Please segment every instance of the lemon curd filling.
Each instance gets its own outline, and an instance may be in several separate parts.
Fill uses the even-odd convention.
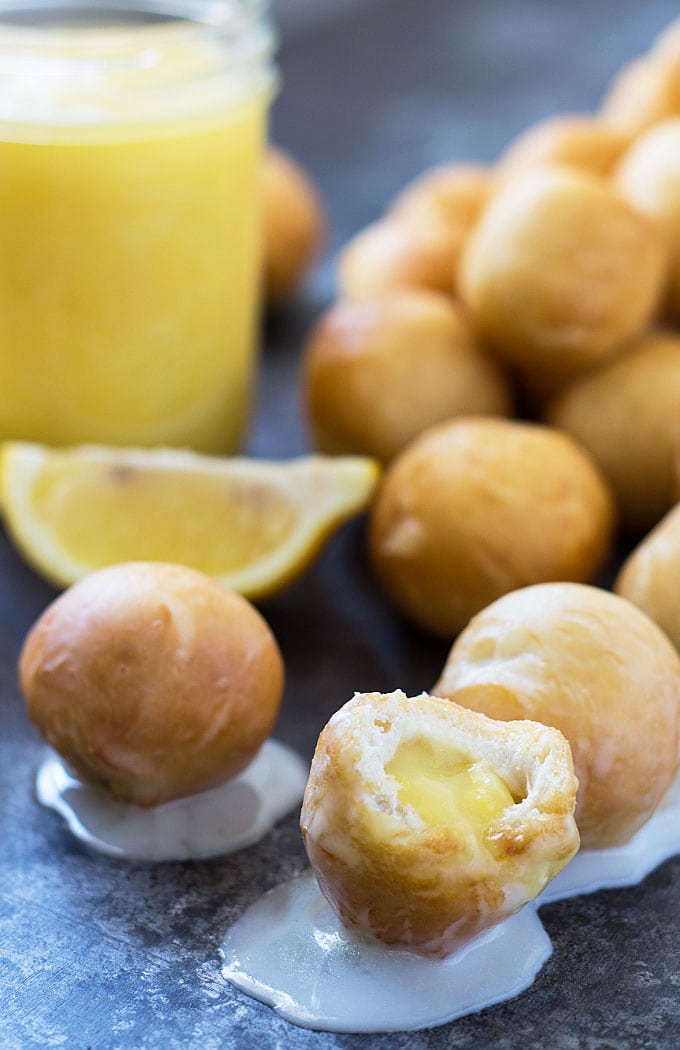
[[[429,827],[453,829],[481,844],[488,825],[516,802],[507,785],[488,764],[471,758],[444,745],[422,738],[412,738],[402,742],[385,768],[386,773],[398,782],[398,800],[414,809]]]

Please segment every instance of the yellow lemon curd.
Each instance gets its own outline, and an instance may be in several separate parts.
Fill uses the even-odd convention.
[[[415,810],[428,827],[455,829],[468,844],[481,844],[490,823],[501,815],[515,801],[506,784],[488,764],[465,756],[424,737],[403,740],[384,770],[398,782],[397,794],[401,802]]]
[[[217,48],[179,25],[91,29],[62,27],[41,35],[40,68],[32,72],[22,30],[0,36],[0,54],[19,57],[0,76],[0,194],[0,439],[19,438],[62,444],[85,442],[186,445],[207,452],[233,451],[241,440],[250,400],[259,260],[259,170],[270,87],[241,68],[224,77]],[[8,91],[20,100],[18,120],[6,121]]]

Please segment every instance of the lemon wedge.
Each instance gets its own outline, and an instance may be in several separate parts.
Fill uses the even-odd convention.
[[[0,460],[0,500],[8,532],[31,565],[55,585],[67,586],[100,567],[124,561],[165,561],[191,566],[219,579],[224,584],[250,598],[264,597],[282,588],[306,568],[336,527],[367,507],[379,476],[378,464],[368,458],[308,456],[282,463],[241,458],[220,459],[177,449],[123,449],[89,445],[62,450],[25,442],[10,442],[3,445]]]

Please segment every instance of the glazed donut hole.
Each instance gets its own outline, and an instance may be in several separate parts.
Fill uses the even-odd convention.
[[[404,289],[417,289],[453,296],[455,275],[459,249],[459,238],[448,230],[433,210],[425,210],[402,215],[388,215],[366,227],[347,243],[340,253],[337,262],[337,281],[340,297],[354,300]]]
[[[669,254],[669,270],[666,283],[664,306],[669,316],[677,322],[680,318],[680,116],[658,124],[639,138],[624,157],[616,175],[616,181],[621,193],[642,213],[655,221],[665,240]]]
[[[655,56],[674,55],[680,54],[680,18],[676,18],[658,34],[653,43],[652,52]]]
[[[680,423],[680,335],[658,332],[643,337],[622,355],[572,383],[552,402],[546,413],[546,421],[570,434],[591,454],[610,486],[617,503],[621,524],[630,533],[639,535],[654,526],[676,500],[678,491],[674,460],[676,432]]]
[[[680,113],[680,55],[671,45],[668,37],[667,44],[632,61],[620,71],[609,86],[599,113],[605,122],[635,136],[657,123]]]
[[[358,300],[342,300],[328,310],[314,330],[306,347],[303,371],[303,396],[315,446],[324,453],[370,455],[386,463],[428,426],[462,414],[511,415],[513,400],[510,384],[502,368],[483,353],[466,317],[453,300],[434,294],[410,289]]]
[[[489,199],[495,187],[495,175],[489,167],[481,165],[450,163],[429,169],[406,186],[394,199],[389,209],[390,213],[403,215],[418,212],[422,209],[432,209],[439,214],[441,220],[464,237],[476,220]]]
[[[265,299],[272,306],[280,305],[295,294],[320,250],[325,235],[326,221],[320,196],[310,177],[296,161],[286,152],[270,146],[266,152],[263,165],[263,243],[264,247],[263,278]]]
[[[404,289],[432,291],[453,297],[461,249],[493,190],[494,178],[489,169],[480,165],[450,164],[428,170],[400,193],[382,218],[366,227],[347,243],[339,255],[337,263],[337,282],[340,295],[345,298],[362,298]]]
[[[394,200],[389,210],[389,215],[412,224],[436,222],[446,231],[455,283],[461,253],[466,240],[496,188],[496,175],[490,168],[479,165],[449,164],[430,169],[407,186]]]
[[[498,162],[498,173],[501,178],[509,178],[531,169],[547,165],[560,165],[584,170],[605,177],[610,175],[631,141],[631,137],[626,131],[608,124],[600,117],[583,114],[553,116],[540,121],[520,134],[501,155]]]
[[[629,555],[618,574],[614,587],[615,591],[640,609],[663,630],[676,648],[680,651],[680,589],[677,582],[680,575],[680,505],[675,505]]]
[[[439,698],[423,695],[409,699],[400,691],[389,694],[358,694],[334,715],[319,738],[303,803],[301,827],[309,859],[323,893],[345,925],[389,944],[437,956],[446,956],[535,897],[578,850],[578,837],[573,818],[576,784],[568,745],[559,732],[531,722],[498,723]]]
[[[558,728],[569,742],[579,783],[576,814],[582,845],[587,848],[611,847],[628,841],[654,811],[672,781],[678,765],[678,733],[680,706],[680,659],[667,637],[650,619],[629,602],[609,592],[574,583],[554,583],[523,588],[501,598],[476,616],[455,642],[434,692],[496,719],[530,719]]]
[[[369,553],[373,569],[383,590],[404,615],[429,632],[452,640],[475,613],[503,594],[528,584],[561,579],[584,581],[594,578],[608,551],[614,524],[613,502],[608,487],[586,452],[566,434],[535,424],[479,417],[462,418],[431,428],[407,447],[388,468],[369,518]]]
[[[499,357],[525,370],[567,372],[592,366],[620,349],[647,325],[657,305],[667,269],[663,238],[653,222],[639,213],[601,178],[571,168],[545,167],[523,173],[504,187],[487,208],[464,248],[459,275],[460,293],[480,334]]]
[[[97,571],[68,589],[45,610],[25,639],[19,662],[20,684],[31,719],[48,742],[83,780],[98,784],[119,799],[143,806],[152,806],[212,788],[236,775],[249,764],[272,730],[279,709],[283,687],[283,663],[276,641],[262,617],[247,601],[198,571],[164,563],[126,563]]]

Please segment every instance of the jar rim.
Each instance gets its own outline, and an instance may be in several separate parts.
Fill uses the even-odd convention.
[[[213,108],[264,92],[271,95],[277,82],[271,60],[276,40],[268,17],[270,0],[107,0],[103,5],[81,0],[0,0],[0,125],[43,123],[55,124],[140,123],[165,113],[165,117]],[[135,114],[130,111],[133,95]]]
[[[270,10],[270,0],[106,0],[105,4],[94,6],[90,0],[20,0],[0,0],[0,47],[5,41],[12,46],[59,48],[64,28],[78,34],[76,49],[85,51],[101,46],[102,33],[106,34],[108,42],[114,45],[119,34],[129,40],[131,34],[140,38],[168,30],[175,31],[179,25],[185,33],[209,31],[240,38],[249,26],[255,27],[265,19]]]

